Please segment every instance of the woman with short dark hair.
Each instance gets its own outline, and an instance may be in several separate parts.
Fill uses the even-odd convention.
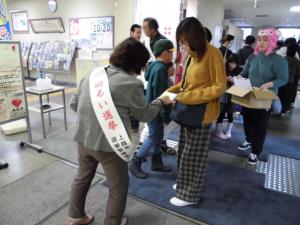
[[[177,43],[182,46],[189,55],[184,69],[185,73],[183,80],[185,80],[183,87],[182,86],[183,81],[168,89],[169,92],[178,93],[176,101],[183,104],[190,105],[205,104],[205,111],[202,121],[197,121],[199,128],[191,128],[181,124],[177,161],[177,168],[178,172],[177,179],[177,183],[173,187],[176,191],[176,197],[170,198],[170,203],[176,206],[184,206],[197,203],[200,199],[200,194],[203,182],[205,168],[207,163],[208,149],[210,139],[211,125],[218,117],[220,109],[219,98],[225,91],[226,87],[226,80],[225,69],[222,56],[219,50],[211,45],[207,42],[205,30],[200,22],[195,17],[189,17],[180,22],[177,28],[176,35]]]
[[[128,169],[127,162],[121,159],[111,144],[108,134],[102,127],[102,125],[97,118],[99,115],[93,106],[92,89],[94,84],[89,80],[94,79],[96,68],[92,73],[81,81],[78,94],[74,95],[71,101],[71,108],[78,113],[78,126],[75,136],[75,140],[78,144],[79,165],[78,172],[74,180],[70,196],[69,213],[69,218],[66,225],[90,224],[93,220],[94,216],[86,214],[84,210],[87,192],[94,177],[98,164],[101,163],[110,186],[108,199],[106,216],[104,220],[104,225],[125,225],[128,219],[122,216],[125,210],[128,188]],[[148,122],[155,118],[160,111],[162,105],[161,101],[168,102],[169,97],[160,97],[148,105],[145,101],[143,83],[133,75],[139,74],[149,59],[149,53],[143,44],[132,38],[128,38],[117,46],[110,58],[110,65],[105,68],[106,74],[101,70],[103,74],[96,74],[100,76],[106,75],[109,86],[109,90],[103,88],[103,92],[98,94],[110,94],[112,99],[112,104],[103,102],[109,110],[113,110],[114,106],[122,124],[117,123],[119,127],[123,126],[129,138],[131,137],[130,114],[142,122]],[[116,134],[116,142],[123,144],[120,139],[124,138]],[[109,115],[101,120],[111,119]]]

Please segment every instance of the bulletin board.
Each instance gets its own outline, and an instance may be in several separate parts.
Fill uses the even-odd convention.
[[[8,122],[22,118],[25,118],[27,114],[27,103],[25,99],[24,84],[22,72],[22,68],[20,52],[20,44],[17,42],[0,42],[0,123]]]
[[[69,19],[70,39],[78,42],[78,47],[87,47],[95,49],[106,50],[110,50],[114,48],[114,16],[106,16],[108,17],[103,17],[81,18],[73,18]]]

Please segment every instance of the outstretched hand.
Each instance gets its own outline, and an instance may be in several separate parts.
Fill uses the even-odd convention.
[[[168,92],[164,92],[159,98],[163,103],[163,104],[167,105],[173,103],[174,103],[175,97],[176,99],[176,94],[175,94]]]

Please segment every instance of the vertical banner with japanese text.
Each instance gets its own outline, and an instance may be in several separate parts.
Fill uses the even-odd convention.
[[[0,40],[11,40],[12,38],[10,25],[8,17],[7,9],[6,4],[6,0],[0,0]]]
[[[22,118],[26,117],[26,112],[25,99],[23,87],[23,83],[22,70],[20,58],[20,48],[18,43],[0,42],[0,123],[13,119]]]
[[[127,162],[131,160],[133,156],[135,150],[133,147],[129,137],[122,121],[118,113],[111,96],[109,88],[108,78],[104,67],[95,69],[90,76],[89,84],[90,90],[90,95],[94,111],[96,115],[98,121],[110,145],[117,155],[122,159]]]

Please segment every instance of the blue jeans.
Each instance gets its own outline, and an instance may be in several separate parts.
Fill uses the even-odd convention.
[[[138,151],[136,155],[137,158],[141,158],[146,157],[151,150],[152,148],[153,150],[153,155],[157,155],[160,154],[161,143],[163,139],[163,129],[164,131],[163,121],[160,116],[157,116],[156,118],[151,121],[152,122],[147,123],[148,127],[148,138],[144,141],[142,145]]]

